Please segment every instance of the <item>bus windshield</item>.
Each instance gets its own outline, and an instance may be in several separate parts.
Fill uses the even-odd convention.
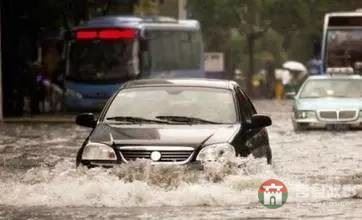
[[[133,56],[135,43],[132,41],[120,40],[114,41],[98,40],[86,41],[77,41],[72,44],[70,54],[70,70],[67,78],[76,81],[85,81],[104,82],[108,81],[112,82],[124,79],[128,79],[130,75],[135,74],[136,71],[135,60],[137,56]]]
[[[345,30],[329,30],[327,36],[327,66],[330,67],[347,67],[345,66],[355,67],[356,64],[362,62],[362,29],[347,29]]]

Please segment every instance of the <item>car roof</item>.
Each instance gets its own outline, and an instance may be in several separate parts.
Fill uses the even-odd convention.
[[[170,86],[183,87],[196,87],[215,88],[228,89],[232,89],[233,85],[236,85],[237,83],[233,81],[229,80],[210,79],[190,78],[184,79],[186,78],[182,78],[177,79],[144,79],[131,81],[127,82],[123,88],[129,88],[150,87]]]
[[[362,16],[362,12],[359,10],[355,11],[350,11],[334,12],[328,13],[324,16],[331,17],[349,17]]]
[[[319,80],[326,79],[354,79],[361,80],[362,78],[362,76],[358,75],[332,75],[326,74],[326,75],[310,76],[309,75],[308,80],[312,80],[315,79]]]

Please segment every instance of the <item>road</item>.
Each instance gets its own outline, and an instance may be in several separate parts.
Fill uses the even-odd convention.
[[[224,166],[220,164],[211,164],[204,172],[188,170],[183,167],[154,167],[143,161],[113,169],[76,169],[74,164],[76,151],[90,130],[70,124],[0,124],[0,219],[114,219],[127,218],[150,219],[216,219],[237,218],[340,219],[362,219],[362,131],[310,131],[298,134],[294,133],[290,120],[291,102],[265,101],[255,101],[258,111],[272,116],[273,126],[269,128],[270,139],[273,151],[273,165],[267,166],[264,159],[245,158],[235,161],[239,166]],[[264,207],[258,203],[257,190],[261,183],[268,178],[277,178],[287,185],[289,192],[288,201],[283,207],[273,210]]]

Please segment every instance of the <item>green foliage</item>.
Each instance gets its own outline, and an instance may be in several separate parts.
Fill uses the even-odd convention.
[[[147,0],[140,0],[138,4],[135,9],[135,14],[142,16],[149,15],[154,15],[158,14],[158,6],[156,2],[155,1]]]
[[[206,51],[221,51],[227,53],[231,53],[229,62],[232,63],[231,67],[239,67],[247,71],[248,64],[247,36],[252,33],[261,33],[255,44],[255,61],[256,71],[262,67],[266,60],[273,60],[277,65],[287,60],[294,60],[305,62],[313,56],[313,43],[321,40],[322,30],[325,13],[336,11],[350,11],[358,8],[362,8],[362,1],[358,0],[251,0],[191,0],[187,3],[193,19],[197,19],[201,22],[206,43]]]
[[[26,4],[29,4],[29,16],[34,24],[42,29],[47,30],[57,29],[62,28],[66,29],[80,24],[82,22],[87,20],[93,16],[100,16],[110,14],[112,8],[118,12],[124,9],[124,13],[127,14],[131,13],[131,7],[139,1],[133,0],[35,0]],[[142,0],[143,6],[147,7],[150,0]],[[124,8],[120,7],[123,6]]]

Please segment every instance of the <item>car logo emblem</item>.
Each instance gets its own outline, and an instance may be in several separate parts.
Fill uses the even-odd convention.
[[[151,157],[152,161],[159,161],[161,158],[161,153],[157,151],[153,151],[151,154]]]

